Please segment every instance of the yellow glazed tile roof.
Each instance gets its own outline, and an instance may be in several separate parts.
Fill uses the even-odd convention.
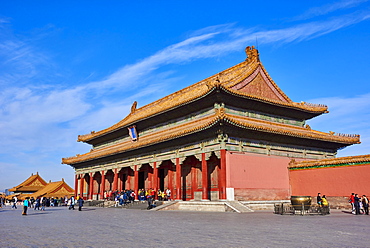
[[[35,197],[33,198],[42,197],[60,197],[69,196],[74,194],[74,190],[63,180],[62,181],[52,182],[48,183],[46,186],[34,193],[29,195],[29,197]]]
[[[300,168],[304,168],[326,166],[331,165],[333,166],[343,164],[349,164],[347,165],[362,163],[369,163],[370,165],[370,154],[365,155],[351,156],[343,157],[326,159],[316,160],[302,161],[298,161],[292,160],[289,164],[289,169]]]
[[[93,131],[89,134],[81,135],[78,136],[78,141],[88,141],[92,139],[116,130],[133,124],[136,122],[157,114],[164,112],[179,106],[183,105],[200,98],[210,93],[217,88],[221,88],[235,95],[265,102],[270,104],[307,111],[314,113],[322,113],[327,112],[327,106],[304,103],[300,103],[292,102],[275,83],[267,73],[259,59],[258,51],[252,47],[246,47],[247,60],[208,78],[194,84],[183,89],[151,103],[140,108],[136,108],[137,103],[135,102],[132,107],[129,115],[119,122],[106,129],[97,132]],[[262,73],[270,88],[279,96],[278,100],[267,97],[262,94],[249,94],[237,89],[238,84],[249,77],[253,77],[258,73]]]
[[[48,183],[43,179],[41,177],[37,172],[34,176],[33,173],[30,177],[23,182],[17,186],[16,186],[8,190],[13,192],[18,191],[23,191],[27,192],[28,191],[33,192],[31,191],[36,191],[43,187]]]
[[[74,156],[76,157],[65,158],[61,159],[63,164],[73,164],[104,157],[155,144],[187,135],[212,127],[221,121],[246,129],[272,133],[302,138],[307,138],[317,140],[329,141],[346,144],[351,144],[360,143],[360,139],[359,135],[336,135],[333,133],[325,133],[309,129],[311,128],[298,127],[290,125],[271,122],[247,117],[243,117],[225,113],[224,108],[216,109],[215,114],[188,122],[184,124],[139,137],[138,141],[136,142],[127,141],[107,147],[93,150],[85,154]]]

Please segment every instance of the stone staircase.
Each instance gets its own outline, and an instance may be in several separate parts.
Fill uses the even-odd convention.
[[[226,205],[233,209],[235,211],[233,212],[242,213],[254,212],[254,210],[253,210],[247,206],[238,201],[229,201],[225,202],[225,204]]]
[[[172,201],[155,208],[151,211],[169,210],[186,211],[201,211],[222,212],[229,212],[242,213],[255,212],[243,204],[237,201]]]

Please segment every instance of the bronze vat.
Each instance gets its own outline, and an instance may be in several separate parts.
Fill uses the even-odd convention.
[[[308,210],[310,208],[311,204],[311,200],[312,200],[311,196],[291,196],[291,203],[294,209],[297,210],[302,210],[303,205],[304,206],[304,210]]]

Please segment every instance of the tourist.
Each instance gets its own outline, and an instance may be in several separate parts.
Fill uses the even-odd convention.
[[[166,197],[168,201],[171,201],[171,190],[168,188],[167,187],[166,193]]]
[[[34,210],[40,210],[41,201],[39,196],[38,198],[37,196],[36,202],[35,200],[35,205]]]
[[[145,198],[145,190],[143,189],[139,189],[138,193],[139,197],[139,200],[142,202],[144,202]]]
[[[15,195],[13,198],[13,204],[12,209],[17,209],[17,205],[18,199]]]
[[[41,211],[45,211],[45,208],[47,204],[47,198],[46,197],[42,197],[40,201],[41,201]]]
[[[151,189],[151,196],[154,202],[155,199],[156,193],[154,189]]]
[[[128,192],[125,190],[123,193],[123,205],[126,205],[128,202]]]
[[[365,196],[367,195],[363,195],[361,200],[362,202],[363,207],[366,215],[369,215],[369,199]]]
[[[84,201],[82,197],[81,198],[79,194],[78,198],[77,203],[78,201],[78,211],[81,211]]]
[[[29,197],[25,197],[27,198],[23,201],[23,210],[22,215],[27,215],[27,210],[30,205]]]
[[[355,214],[355,200],[354,202],[355,193],[352,193],[349,199],[349,203],[351,204],[352,210],[352,214]]]
[[[153,208],[154,207],[153,202],[154,198],[153,200],[152,195],[148,195],[147,199],[148,205],[147,210],[148,208],[148,210]]]
[[[148,199],[151,195],[151,189],[147,189],[145,192],[145,200],[149,200]]]
[[[30,206],[28,207],[33,208],[34,208],[34,204],[35,200],[34,197],[31,197],[29,201],[30,201]]]
[[[354,200],[355,214],[358,215],[360,214],[360,197],[359,199],[358,194],[355,194],[354,196]]]
[[[75,201],[74,196],[71,196],[70,200],[69,198],[69,210],[72,210],[70,209],[74,210],[75,208],[74,209]]]
[[[321,199],[321,203],[323,207],[328,207],[329,205],[328,201],[327,200],[325,195],[323,195]]]
[[[117,195],[115,197],[115,205],[113,206],[117,207],[119,203],[119,197],[121,196]]]
[[[130,198],[131,202],[134,202],[136,197],[136,193],[132,190],[131,191]]]
[[[160,201],[162,201],[162,191],[159,189],[157,193],[157,199]]]
[[[318,193],[317,198],[317,204],[321,207],[322,204],[322,200],[321,193]]]
[[[119,195],[119,205],[122,206],[124,202],[124,195],[122,191]]]
[[[360,198],[359,201],[359,208],[360,214],[364,214],[364,210],[362,200],[362,198]]]

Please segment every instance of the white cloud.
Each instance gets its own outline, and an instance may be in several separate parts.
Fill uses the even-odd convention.
[[[311,18],[318,16],[325,15],[339,10],[351,8],[355,7],[363,3],[368,2],[368,0],[344,0],[340,1],[328,4],[318,7],[311,8],[301,15],[293,19],[296,20],[303,20]]]
[[[228,53],[242,50],[247,44],[254,43],[256,36],[261,44],[282,43],[287,43],[315,38],[370,18],[369,11],[343,16],[327,21],[313,22],[282,29],[263,31],[251,31],[255,29],[249,29],[233,28],[231,24],[214,26],[203,29],[192,33],[194,35],[176,44],[170,46],[137,63],[125,66],[110,75],[106,79],[96,82],[89,83],[86,87],[93,90],[110,89],[122,90],[122,87],[142,85],[141,80],[152,73],[160,67],[169,64],[178,64],[188,62],[194,60],[215,57]]]

